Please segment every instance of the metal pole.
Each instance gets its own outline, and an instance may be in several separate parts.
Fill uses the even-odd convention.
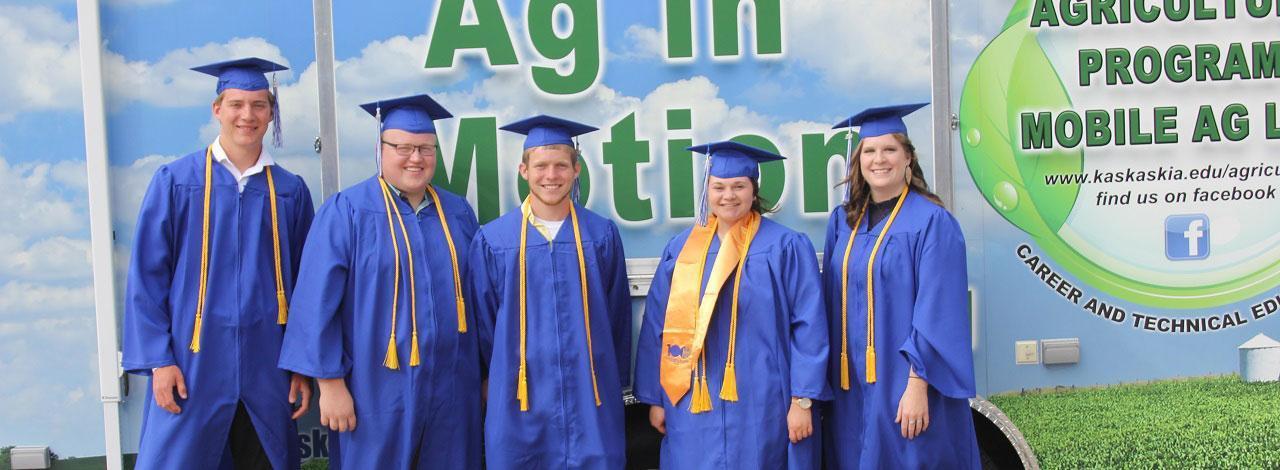
[[[932,105],[934,176],[932,183],[935,193],[954,208],[953,189],[952,126],[953,122],[950,73],[949,22],[948,0],[930,0],[931,46],[931,101]]]
[[[322,166],[322,194],[324,199],[340,190],[340,182],[338,152],[338,137],[336,127],[336,106],[335,65],[333,39],[332,5],[330,0],[313,0],[313,23],[314,29],[318,93],[319,129],[320,135],[316,140],[316,151],[320,155]]]
[[[119,364],[113,254],[113,233],[111,225],[109,182],[102,61],[102,44],[98,0],[77,0],[77,8],[87,175],[87,192],[89,206],[99,382],[103,407],[106,462],[108,470],[122,469],[122,459],[120,427],[121,373]]]

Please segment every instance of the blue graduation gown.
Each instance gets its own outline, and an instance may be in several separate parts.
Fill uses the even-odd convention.
[[[712,411],[695,415],[689,412],[692,390],[673,406],[660,384],[661,339],[673,273],[678,256],[691,232],[688,228],[667,243],[649,291],[637,349],[635,392],[638,401],[665,407],[667,433],[662,442],[661,467],[668,469],[819,469],[821,440],[819,432],[793,446],[788,439],[787,415],[792,396],[823,400],[831,399],[827,382],[828,332],[821,301],[819,272],[813,246],[806,236],[768,219],[763,219],[746,257],[745,276],[740,285],[735,364],[739,402],[725,402],[719,398],[728,347],[734,275],[725,281],[706,336],[706,353]],[[717,236],[711,244],[702,281],[704,290],[721,244]],[[815,432],[821,427],[815,407],[813,414]]]
[[[829,465],[842,469],[915,468],[981,468],[968,399],[975,395],[964,239],[957,221],[945,209],[914,192],[909,194],[878,251],[874,276],[877,383],[867,384],[865,378],[866,320],[866,268],[872,247],[888,217],[869,229],[865,216],[856,233],[849,260],[848,305],[848,343],[851,390],[840,390],[841,275],[843,257],[851,232],[841,207],[831,213],[826,234],[823,289],[831,333],[830,378],[835,397],[826,418]],[[901,425],[893,421],[911,368],[929,383],[927,395],[930,426],[912,441],[901,437]]]
[[[527,237],[527,342],[526,351],[529,410],[521,412],[516,396],[519,361],[519,268],[518,259],[522,211],[514,210],[482,227],[471,246],[469,287],[475,301],[482,362],[487,365],[488,399],[485,426],[486,465],[491,469],[592,468],[620,469],[626,464],[622,390],[630,368],[631,311],[623,248],[615,223],[577,205],[588,286],[594,359],[601,406],[595,405],[585,332],[578,261],[571,218],[567,218],[551,244],[530,224]]]
[[[274,366],[285,330],[277,324],[276,277],[266,174],[252,175],[242,193],[230,172],[214,161],[211,199],[207,289],[199,354],[190,351],[199,287],[206,155],[204,150],[185,156],[157,170],[145,194],[138,217],[125,295],[123,342],[123,367],[130,373],[149,376],[153,368],[176,364],[183,373],[189,396],[186,401],[174,395],[183,412],[174,415],[156,405],[149,385],[147,389],[137,468],[218,468],[238,402],[243,402],[270,461],[277,468],[296,468],[299,464],[298,439],[288,401],[289,373]],[[310,192],[302,179],[277,165],[272,170],[277,197],[282,272],[286,294],[292,292],[303,243],[314,214]]]
[[[480,375],[471,301],[467,303],[468,333],[459,333],[451,261],[437,211],[430,205],[415,215],[406,201],[394,197],[413,246],[420,366],[409,367],[412,326],[408,285],[408,261],[398,221],[392,216],[400,251],[401,276],[396,327],[399,370],[384,367],[391,327],[391,299],[394,283],[394,257],[383,198],[376,175],[330,197],[318,212],[300,270],[299,286],[293,297],[293,312],[279,361],[280,367],[318,378],[344,378],[353,400],[357,421],[355,431],[337,433],[338,460],[330,462],[338,468],[410,468],[416,458],[418,468],[478,468],[480,464]],[[465,253],[478,226],[475,214],[463,198],[437,188],[458,254],[460,272],[467,271]]]

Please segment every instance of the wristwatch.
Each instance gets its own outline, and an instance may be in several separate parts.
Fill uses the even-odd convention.
[[[812,406],[812,402],[810,398],[804,397],[793,397],[791,402],[797,405],[802,409],[809,410]]]

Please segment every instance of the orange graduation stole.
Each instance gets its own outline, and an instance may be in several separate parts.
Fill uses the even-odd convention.
[[[865,353],[865,374],[867,383],[875,383],[877,379],[876,354],[875,349],[874,264],[879,249],[890,227],[899,213],[907,197],[910,188],[908,184],[903,189],[894,208],[886,220],[872,248],[866,268],[867,326],[867,345]],[[848,302],[849,260],[854,240],[863,217],[867,215],[867,207],[871,201],[869,197],[856,219],[857,223],[851,230],[842,261],[841,323],[840,387],[844,390],[850,390],[850,367],[848,349]]]
[[[760,226],[760,216],[753,212],[733,227],[715,259],[706,290],[699,295],[707,254],[720,221],[713,215],[706,226],[695,225],[678,256],[672,279],[663,331],[660,371],[660,381],[672,404],[677,403],[692,387],[691,412],[700,413],[711,409],[703,347],[714,309],[721,290],[730,274],[736,270],[739,274],[735,280],[732,305],[729,348],[720,398],[729,401],[737,401],[736,375],[734,365],[736,336],[737,298],[747,251]]]

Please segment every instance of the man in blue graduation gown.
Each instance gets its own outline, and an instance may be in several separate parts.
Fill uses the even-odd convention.
[[[675,236],[665,248],[651,285],[637,348],[635,393],[638,400],[654,406],[649,417],[664,434],[660,465],[665,469],[818,469],[821,464],[821,437],[812,434],[821,423],[811,409],[814,400],[830,400],[826,376],[828,349],[827,325],[820,295],[820,278],[813,246],[806,236],[759,215],[767,210],[758,197],[758,162],[780,160],[782,156],[734,142],[723,142],[689,148],[711,154],[703,210],[700,224]],[[669,317],[678,315],[699,319],[697,326],[704,339],[692,354],[666,334],[678,330]],[[665,361],[693,362],[694,386],[688,386],[690,370],[675,370],[680,397],[673,401],[667,389]],[[696,286],[682,296],[680,284]]]
[[[279,110],[264,74],[285,68],[261,59],[251,58],[207,65],[193,69],[219,77],[212,111],[220,126],[219,136],[205,149],[185,156],[158,169],[146,192],[138,218],[126,290],[123,339],[123,365],[127,372],[150,376],[136,468],[288,468],[299,466],[298,438],[293,420],[305,413],[310,394],[308,379],[275,367],[288,316],[287,296],[292,292],[303,243],[313,216],[311,194],[302,179],[278,166],[263,146],[263,137],[274,119],[278,146]]]
[[[450,118],[450,114],[426,94],[368,103],[361,106],[380,121],[379,173],[329,198],[319,210],[304,255],[294,300],[295,314],[281,353],[280,366],[319,379],[321,423],[337,433],[337,457],[329,462],[338,468],[449,469],[480,468],[480,368],[471,302],[463,296],[462,280],[468,268],[465,256],[479,223],[464,198],[430,184],[438,163],[435,119]]]
[[[482,360],[487,367],[488,397],[485,427],[486,464],[492,469],[594,468],[618,469],[626,465],[622,388],[629,377],[629,347],[631,315],[623,249],[616,225],[575,202],[581,161],[572,137],[596,129],[554,117],[537,116],[502,128],[527,135],[519,173],[529,183],[530,195],[520,207],[482,227],[471,246],[469,286],[475,301]]]
[[[902,118],[926,103],[871,108],[836,125],[836,129],[860,125],[860,143],[850,152],[847,202],[832,212],[826,232],[823,290],[832,333],[831,380],[837,390],[827,418],[828,464],[836,469],[912,468],[980,468],[980,462],[968,399],[976,394],[970,338],[964,237],[956,220],[929,191]]]

